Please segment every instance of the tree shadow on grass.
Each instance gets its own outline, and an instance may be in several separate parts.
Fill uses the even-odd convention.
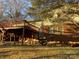
[[[16,51],[12,52],[14,51],[3,51],[1,52],[0,53],[0,57],[5,57],[13,55],[19,53]]]
[[[74,54],[58,54],[56,55],[51,55],[45,56],[41,56],[33,58],[30,59],[75,59],[73,58],[79,56],[79,53],[78,55]]]

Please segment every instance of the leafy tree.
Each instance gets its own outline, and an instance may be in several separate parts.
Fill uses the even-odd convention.
[[[44,18],[42,19],[50,18],[54,15],[53,14],[52,10],[59,8],[63,6],[63,0],[31,0],[32,4],[32,9],[31,7],[28,13],[31,15],[36,16],[37,19],[41,19]]]
[[[73,4],[73,3],[65,3],[64,0],[31,0],[32,3],[32,8],[30,8],[30,10],[28,12],[31,15],[35,17],[35,19],[42,20],[43,19],[43,20],[48,18],[50,20],[50,19],[53,19],[54,20],[55,19],[56,20],[56,19],[60,19],[61,21],[63,20],[64,22],[66,19],[68,19],[67,15],[72,15],[72,14],[79,14],[79,10],[78,10],[79,8],[78,8],[79,7],[78,4]],[[54,15],[55,13],[57,14],[57,18],[54,18]],[[59,10],[61,10],[61,12],[59,12]],[[56,11],[57,9],[58,11]],[[63,17],[65,17],[63,18]],[[74,10],[75,9],[75,10]],[[63,15],[64,15],[64,16]],[[62,16],[63,16],[63,17]],[[64,18],[65,18],[65,19]],[[62,19],[62,20],[61,19]],[[63,19],[64,19],[64,20]]]
[[[66,3],[62,0],[31,0],[32,2],[32,8],[29,8],[31,9],[27,12],[32,16],[35,17],[35,20],[47,20],[45,19],[51,20],[49,21],[53,24],[51,25],[54,25],[54,22],[58,24],[57,26],[60,26],[62,27],[62,24],[66,21],[70,21],[74,23],[77,27],[79,27],[77,23],[77,21],[76,23],[73,19],[74,14],[75,14],[79,15],[79,5],[76,3]],[[59,24],[60,24],[61,25],[59,25]]]

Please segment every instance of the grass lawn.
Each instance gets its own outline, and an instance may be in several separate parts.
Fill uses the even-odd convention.
[[[79,59],[79,47],[33,47],[19,46],[14,46],[12,47],[0,47],[0,59]]]

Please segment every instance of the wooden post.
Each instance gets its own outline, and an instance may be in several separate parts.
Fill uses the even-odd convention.
[[[26,45],[26,36],[25,38],[25,41],[24,41]]]
[[[11,42],[11,36],[13,35],[9,34],[10,36],[10,44]]]
[[[32,44],[33,46],[35,42],[34,41],[34,37],[32,33]]]
[[[25,38],[22,38],[22,46],[23,44],[23,39]]]
[[[2,44],[3,42],[3,34],[2,32],[1,39]]]
[[[24,37],[24,45],[25,43],[26,37]]]
[[[24,20],[23,32],[22,37],[22,46],[24,42],[24,41],[25,29],[25,22],[27,21]]]
[[[1,42],[2,41],[3,44],[4,40],[4,34],[6,32],[2,30],[1,40],[2,38]]]
[[[1,36],[1,32],[0,35],[0,44],[1,42],[1,38],[2,40]]]
[[[20,43],[20,37],[19,35],[18,44]]]
[[[15,44],[15,34],[13,35],[14,37],[14,46]]]
[[[22,36],[20,36],[19,39],[19,44],[23,45],[21,44],[22,40]]]

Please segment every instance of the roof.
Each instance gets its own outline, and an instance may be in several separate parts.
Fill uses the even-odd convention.
[[[4,20],[0,22],[0,28],[5,28],[5,29],[9,28],[14,27],[15,23],[17,25],[18,24],[22,24],[24,22],[20,20],[16,21],[18,20]]]
[[[14,20],[4,20],[0,21],[0,29],[12,29],[23,28],[24,26],[24,21],[25,21],[25,26],[28,26],[35,30],[38,30],[38,27],[37,27],[32,24],[31,24],[27,21],[24,20],[18,19]]]
[[[6,29],[6,30],[10,29],[14,29],[23,28],[24,26],[24,20],[18,19],[14,20],[4,20],[0,21],[0,29]],[[74,32],[78,32],[79,34],[79,27],[76,27],[75,24],[74,24],[71,22],[65,22],[67,23],[63,23],[65,24],[63,25],[65,30],[68,30],[64,32],[71,32],[69,33]],[[28,21],[25,21],[25,26],[26,26],[34,30],[39,31],[39,27],[37,27],[37,26],[33,24]],[[50,27],[53,28],[53,27],[54,26]],[[78,25],[79,25],[79,24],[78,23]]]

